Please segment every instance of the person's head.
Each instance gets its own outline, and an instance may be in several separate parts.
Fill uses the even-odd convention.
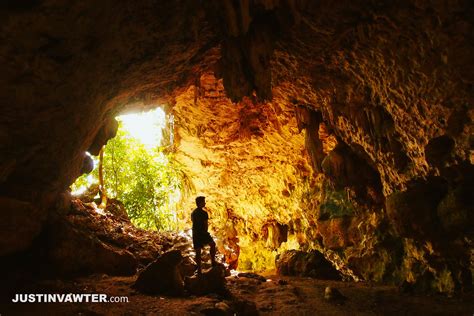
[[[201,208],[205,206],[206,205],[205,201],[205,197],[203,196],[199,196],[197,197],[196,198],[196,203],[197,207],[200,207]]]

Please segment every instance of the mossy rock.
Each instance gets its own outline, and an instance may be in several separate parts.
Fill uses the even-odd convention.
[[[437,211],[438,216],[443,227],[449,233],[461,234],[471,227],[472,227],[473,215],[472,192],[472,188],[461,186],[453,190],[450,190],[448,193],[438,206]]]
[[[338,218],[346,216],[352,216],[355,212],[354,206],[347,197],[345,190],[341,190],[339,191],[327,191],[324,201],[320,207],[320,213],[319,220],[326,220],[334,218]]]

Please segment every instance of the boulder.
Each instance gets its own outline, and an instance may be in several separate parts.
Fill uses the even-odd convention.
[[[183,260],[180,250],[174,250],[163,254],[145,268],[139,275],[133,287],[140,292],[147,294],[159,294],[179,296],[184,294],[184,285],[179,268],[180,264]]]
[[[226,270],[224,266],[219,264],[206,270],[199,276],[195,275],[195,276],[185,278],[185,286],[189,293],[196,295],[205,295],[210,293],[214,293],[223,294],[226,292],[226,283],[225,276]]]
[[[30,203],[6,197],[0,197],[0,256],[24,250],[30,245],[35,237],[40,233],[44,219],[46,214]]]
[[[330,262],[326,259],[322,253],[316,250],[312,250],[311,252],[306,252],[295,250],[289,250],[280,255],[277,256],[276,261],[277,273],[281,275],[302,276],[309,276],[317,279],[334,280],[341,280],[342,278],[338,270],[336,270]]]

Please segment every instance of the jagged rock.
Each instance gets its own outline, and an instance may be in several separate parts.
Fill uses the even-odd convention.
[[[126,250],[104,243],[88,231],[80,231],[66,222],[55,223],[50,233],[49,238],[51,242],[50,247],[49,259],[54,267],[54,269],[62,275],[70,276],[83,275],[93,273],[104,273],[112,275],[132,275],[136,272],[137,266],[137,262],[133,254]]]
[[[284,275],[307,276],[319,279],[341,280],[341,275],[324,256],[323,254],[316,250],[312,250],[310,253],[294,250],[289,250],[280,255],[277,256],[276,260],[277,274]]]
[[[184,285],[182,277],[179,270],[179,266],[183,259],[181,252],[177,250],[173,250],[163,254],[153,262],[148,265],[139,275],[133,287],[142,293],[151,294],[162,294],[178,296],[184,294]]]
[[[226,289],[225,271],[225,267],[220,264],[217,265],[207,270],[204,270],[200,276],[195,275],[195,276],[185,278],[185,286],[187,291],[192,294],[197,295],[203,295],[211,293],[225,293]]]
[[[46,213],[42,211],[31,203],[6,197],[0,197],[0,255],[4,255],[23,250],[27,248],[36,236],[40,233]]]
[[[112,138],[116,135],[118,127],[118,123],[115,118],[109,118],[98,131],[91,145],[88,150],[89,153],[95,156],[99,155],[101,148],[106,144],[108,140]]]

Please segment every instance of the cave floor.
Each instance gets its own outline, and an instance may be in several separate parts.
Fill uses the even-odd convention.
[[[444,296],[436,295],[431,296],[400,294],[396,287],[390,286],[371,285],[363,283],[318,280],[307,278],[269,276],[266,283],[251,278],[227,277],[227,285],[233,297],[254,302],[260,315],[414,315],[474,315],[474,293],[463,294],[449,298]],[[216,303],[229,301],[228,299],[215,295],[199,297],[192,296],[180,298],[159,296],[142,295],[131,288],[137,276],[127,277],[112,277],[105,275],[94,275],[89,277],[67,280],[50,280],[31,284],[18,293],[98,293],[110,296],[128,296],[129,303],[51,303],[21,304],[5,303],[0,306],[0,315],[28,315],[32,314],[65,315],[199,315],[204,310],[215,307]],[[338,289],[347,299],[343,301],[329,301],[324,298],[324,290],[328,286]]]

